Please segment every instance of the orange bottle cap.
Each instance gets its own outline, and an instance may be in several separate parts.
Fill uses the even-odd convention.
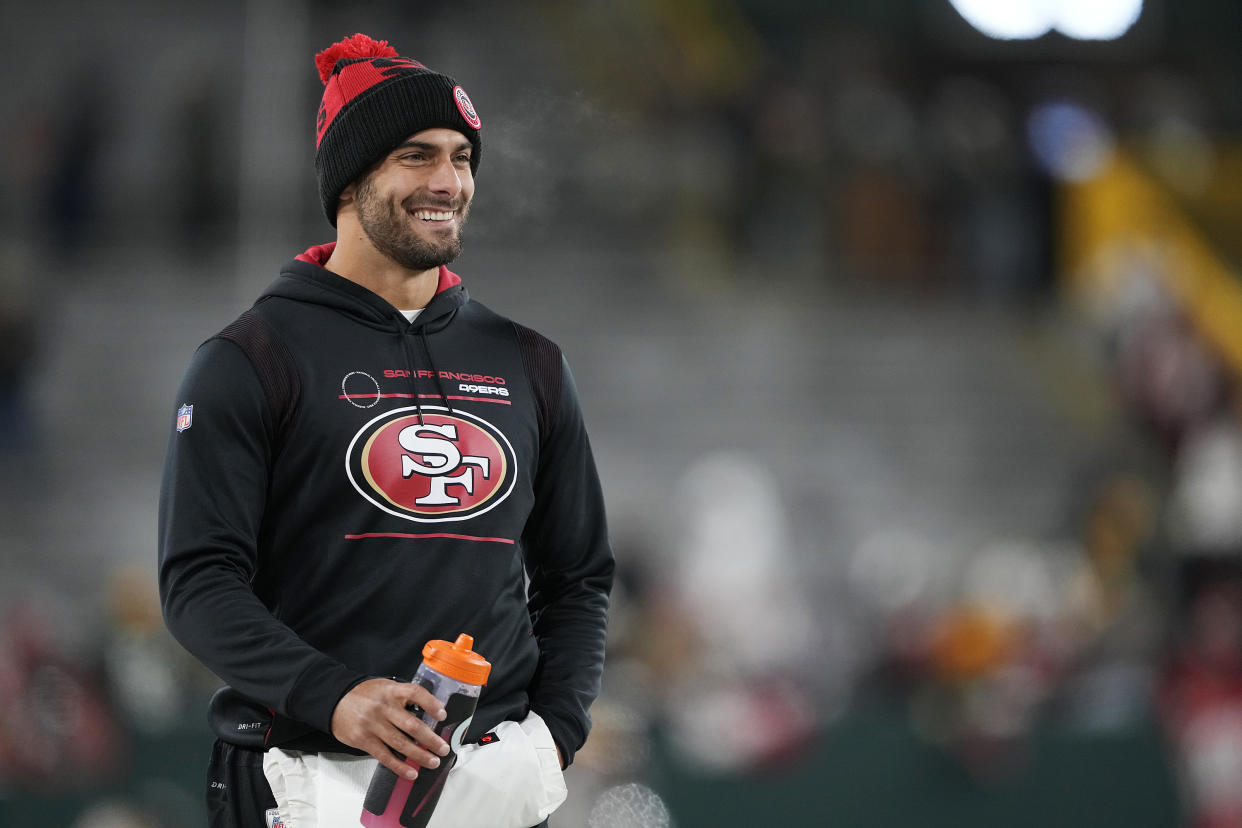
[[[462,633],[453,644],[443,640],[429,640],[422,650],[424,661],[431,669],[464,683],[476,685],[485,685],[489,676],[491,667],[490,663],[472,649],[474,641],[472,636]]]

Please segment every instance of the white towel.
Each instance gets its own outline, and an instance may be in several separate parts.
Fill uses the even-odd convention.
[[[493,730],[498,739],[488,744],[462,744],[455,765],[450,771],[441,797],[427,828],[529,828],[547,818],[568,796],[554,741],[543,720],[532,711],[522,722],[504,721]],[[338,828],[359,824],[365,794],[378,761],[370,757],[335,753],[309,753],[271,749],[264,756],[264,770],[286,828]]]

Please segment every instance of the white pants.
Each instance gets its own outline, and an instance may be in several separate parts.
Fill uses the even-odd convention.
[[[522,722],[505,721],[493,729],[499,739],[487,745],[462,744],[428,828],[528,828],[541,822],[565,800],[567,793],[554,742],[543,720],[532,711]],[[277,803],[279,816],[286,828],[337,828],[359,824],[363,800],[378,761],[371,757],[334,753],[308,753],[271,749],[264,755],[264,772]]]

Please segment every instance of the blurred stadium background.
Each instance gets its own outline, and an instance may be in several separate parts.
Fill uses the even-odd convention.
[[[460,79],[485,120],[485,151],[467,251],[456,265],[475,297],[560,341],[574,366],[606,486],[619,568],[608,673],[592,739],[570,772],[571,795],[555,826],[1242,826],[1242,292],[1241,4],[1233,0],[1093,0],[991,4],[1028,17],[972,24],[946,0],[681,0],[325,3],[320,0],[1,2],[10,81],[0,99],[0,636],[0,826],[203,826],[204,701],[216,684],[163,631],[153,582],[156,493],[177,383],[193,347],[235,317],[292,254],[332,236],[314,197],[311,128],[319,93],[312,53],[359,30]]]

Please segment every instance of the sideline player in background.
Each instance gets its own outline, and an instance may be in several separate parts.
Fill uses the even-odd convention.
[[[556,344],[470,299],[460,279],[445,266],[459,254],[481,154],[481,121],[461,85],[380,43],[356,34],[316,56],[325,89],[316,125],[316,168],[323,209],[338,238],[295,257],[245,314],[197,349],[180,389],[160,494],[159,579],[166,622],[179,641],[229,684],[212,701],[215,735],[207,792],[211,826],[257,826],[276,822],[330,825],[340,773],[371,756],[400,774],[417,774],[397,753],[424,768],[435,767],[449,748],[407,708],[416,705],[440,717],[444,706],[410,682],[424,642],[468,633],[493,667],[466,739],[480,752],[525,739],[507,762],[532,764],[543,786],[523,783],[510,800],[490,797],[506,814],[483,817],[467,810],[482,799],[449,778],[436,823],[523,828],[539,823],[565,796],[561,772],[587,738],[590,706],[599,691],[613,559],[606,535],[603,498],[572,378]],[[281,790],[283,800],[318,797],[319,809],[292,817],[271,790],[288,788],[301,772],[309,791]],[[523,777],[515,764],[492,782]],[[356,822],[362,794],[344,806]]]

